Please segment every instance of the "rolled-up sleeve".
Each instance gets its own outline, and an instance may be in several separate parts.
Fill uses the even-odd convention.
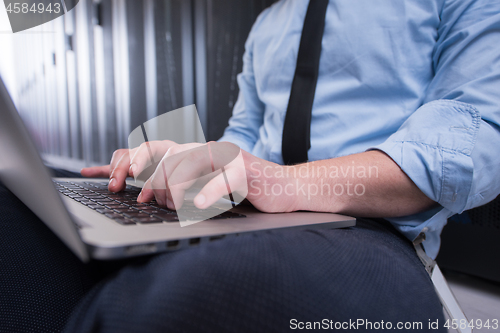
[[[449,210],[458,213],[466,209],[472,186],[474,171],[474,162],[471,155],[476,146],[478,133],[481,120],[478,111],[470,105],[459,102],[447,100],[438,100],[426,104],[421,107],[385,142],[377,147],[389,155],[427,196]],[[495,133],[500,140],[499,133]]]
[[[486,203],[496,197],[500,192],[500,53],[500,2],[491,0],[465,1],[445,1],[441,14],[441,22],[433,55],[433,63],[435,75],[428,88],[424,103],[385,142],[373,148],[382,150],[390,156],[412,180],[425,195],[441,205],[439,209],[405,218],[391,219],[392,223],[412,240],[426,227],[427,240],[424,244],[429,255],[435,257],[439,249],[439,235],[449,216]]]

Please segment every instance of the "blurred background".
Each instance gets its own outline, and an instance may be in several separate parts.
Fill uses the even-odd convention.
[[[194,119],[186,118],[180,126],[187,140],[198,141],[205,136],[207,140],[217,140],[222,134],[238,95],[237,74],[241,71],[245,40],[258,14],[275,0],[80,0],[75,9],[49,23],[12,35],[4,5],[0,5],[0,72],[25,122],[35,139],[46,162],[54,166],[78,171],[83,166],[108,163],[114,149],[127,147],[127,137],[132,130],[147,120],[164,113],[187,105],[196,104],[204,134],[196,130]]]
[[[75,8],[65,15],[38,27],[13,34],[3,4],[0,0],[0,72],[26,124],[29,128],[47,164],[79,172],[83,166],[107,164],[113,151],[118,148],[127,148],[127,137],[134,128],[158,115],[192,104],[196,104],[203,131],[196,130],[195,119],[186,117],[177,125],[188,141],[217,140],[222,134],[238,96],[237,75],[241,71],[245,40],[258,14],[277,0],[80,0]],[[456,295],[469,318],[497,319],[500,307],[500,266],[497,261],[500,250],[500,198],[489,204],[452,218],[442,234],[442,246],[438,261],[444,269]],[[452,275],[453,270],[467,275]]]

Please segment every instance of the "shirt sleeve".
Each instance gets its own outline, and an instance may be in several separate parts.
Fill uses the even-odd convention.
[[[415,216],[393,220],[400,228],[410,232],[415,238],[424,226],[433,235],[428,238],[438,245],[427,242],[430,256],[436,257],[439,246],[439,234],[449,216],[486,203],[495,198],[500,192],[500,55],[497,48],[500,43],[500,2],[493,0],[466,1],[450,0],[443,5],[437,42],[433,54],[433,64],[435,75],[428,88],[424,102],[403,124],[400,128],[383,143],[375,147],[389,155],[428,197],[440,204],[442,208]]]
[[[259,130],[263,123],[263,116],[265,107],[259,96],[258,90],[256,86],[253,57],[254,34],[263,18],[268,13],[266,9],[258,18],[254,24],[245,44],[245,51],[243,57],[243,69],[237,78],[239,89],[239,95],[234,107],[232,115],[229,121],[229,125],[225,130],[224,135],[218,140],[231,142],[243,149],[251,153],[259,137]]]

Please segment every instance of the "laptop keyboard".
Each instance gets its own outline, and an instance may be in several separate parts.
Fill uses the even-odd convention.
[[[116,193],[108,192],[108,182],[85,182],[79,183],[54,180],[56,188],[60,193],[102,214],[120,224],[126,226],[139,224],[166,223],[179,222],[177,212],[166,207],[158,205],[155,200],[148,203],[137,203],[137,197],[142,189],[128,185],[124,191]],[[227,211],[217,208],[212,207],[202,211],[204,216],[205,214],[215,215],[207,220],[224,219],[241,218],[247,216]],[[200,214],[200,210],[191,203],[185,203],[182,208],[182,214],[187,217],[187,220],[193,220],[204,219]]]

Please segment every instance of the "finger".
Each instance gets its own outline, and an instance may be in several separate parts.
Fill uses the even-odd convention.
[[[195,198],[194,202],[197,208],[203,209],[207,208],[214,204],[218,200],[222,198],[223,196],[240,191],[244,192],[247,180],[243,170],[239,168],[229,168],[214,178],[205,185]]]
[[[212,167],[208,145],[203,145],[195,144],[193,145],[185,145],[180,148],[191,148],[175,155],[168,156],[171,151],[167,154],[162,167],[166,170],[164,173],[168,182],[167,203],[171,202],[178,209],[183,205],[186,190],[190,188],[194,183],[201,180],[201,178],[212,173]],[[205,183],[215,175],[211,175],[208,179],[204,179]]]
[[[205,149],[197,149],[189,152],[179,164],[176,167],[168,177],[168,186],[170,190],[170,195],[171,199],[177,208],[183,202],[185,191],[191,187],[192,185],[203,177],[205,182],[205,183],[215,176],[214,174],[210,175],[212,171],[209,155]]]
[[[151,182],[151,178],[145,182],[143,187],[137,199],[138,202],[141,203],[149,202],[155,198],[154,193],[152,189]]]
[[[171,146],[168,150],[166,154],[168,157],[193,149],[204,146],[207,144],[195,143],[188,143],[186,144],[178,144]]]
[[[168,182],[173,171],[177,168],[180,163],[186,159],[196,148],[189,150],[185,149],[187,145],[176,145],[171,147],[161,160],[151,178],[151,184],[153,188],[157,187],[161,189],[164,189],[168,187]]]
[[[156,198],[158,205],[162,206],[166,206],[170,209],[175,210],[175,206],[167,199],[164,199],[167,197],[165,191],[168,193],[168,189],[163,189],[164,192],[162,193],[162,189],[154,189],[152,183],[152,177],[146,181],[137,199],[138,203],[144,203],[149,202]]]
[[[187,182],[193,182],[205,175],[212,173],[212,167],[209,153],[205,146],[198,149],[193,149],[182,155],[182,159],[177,163],[174,168],[169,168],[170,172],[168,175],[168,183],[170,187]],[[168,157],[165,161],[169,161]]]
[[[171,209],[176,209],[171,198],[169,191],[167,180],[165,176],[164,166],[161,162],[154,174],[149,178],[151,179],[150,184],[155,198],[159,205],[166,206]]]
[[[121,191],[125,188],[126,184],[125,182],[127,177],[129,176],[130,163],[130,159],[129,154],[123,154],[117,163],[114,169],[111,169],[110,180],[108,187],[109,191],[113,192],[117,192]]]
[[[138,197],[138,202],[148,202],[156,198],[158,204],[164,206],[168,206],[167,200],[169,200],[168,195],[167,183],[165,175],[164,163],[160,162],[152,176],[146,181]]]
[[[121,190],[122,188],[113,177],[113,172],[116,168],[118,164],[121,160],[124,155],[128,155],[129,151],[128,149],[119,149],[114,151],[112,156],[111,159],[109,173],[108,177],[110,178],[110,181],[107,189],[113,192],[117,192]]]
[[[116,169],[115,168],[117,164],[120,160],[124,154],[129,154],[129,149],[118,149],[113,152],[110,163],[110,170]]]
[[[92,178],[108,178],[110,174],[110,165],[106,165],[104,166],[100,166],[84,168],[80,172],[82,176]]]
[[[156,171],[144,184],[143,188],[138,196],[137,201],[140,203],[146,202],[150,202],[151,200],[156,199],[157,203],[162,206],[167,206],[171,209],[175,209],[173,205],[169,205],[167,196],[168,190],[166,186],[163,174],[159,175],[157,174],[164,172],[160,169],[157,169],[158,173]]]
[[[174,141],[166,140],[164,141],[156,141],[146,142],[140,145],[132,155],[131,153],[130,166],[130,170],[132,175],[136,177],[148,167],[154,164],[159,162],[166,153],[172,146],[177,145]]]
[[[179,209],[182,205],[181,200],[177,200],[177,205],[174,204],[174,200],[170,191],[168,180],[171,174],[186,157],[190,153],[189,149],[195,149],[204,145],[195,143],[194,143],[193,144],[175,145],[171,146],[158,165],[153,175],[147,180],[139,197],[138,201],[143,202],[150,201],[154,197],[155,197],[159,205],[165,205],[171,209]],[[185,197],[183,192],[179,187],[176,197]]]

